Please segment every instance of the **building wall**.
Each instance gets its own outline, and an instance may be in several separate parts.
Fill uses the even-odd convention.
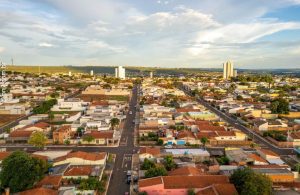
[[[101,160],[92,161],[79,158],[69,158],[62,161],[56,162],[55,161],[53,165],[55,166],[63,164],[70,163],[72,165],[105,165],[106,158]]]
[[[272,181],[273,182],[293,182],[294,180],[294,175],[292,174],[288,174],[284,175],[278,174],[280,175],[268,175],[268,176]]]

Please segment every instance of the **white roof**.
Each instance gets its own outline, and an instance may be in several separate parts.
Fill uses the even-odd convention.
[[[208,151],[201,149],[165,149],[166,152],[169,152],[173,154],[174,155],[178,155],[182,154],[182,155],[186,154],[186,155],[190,154],[197,155],[201,155],[210,156],[210,153],[209,155]]]
[[[274,164],[281,165],[285,164],[280,158],[277,158],[273,159],[267,159],[267,160],[270,164]]]

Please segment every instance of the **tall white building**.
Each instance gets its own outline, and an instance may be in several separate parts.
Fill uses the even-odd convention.
[[[115,68],[115,76],[116,78],[125,79],[125,68],[121,67],[123,66],[117,66],[119,67]]]
[[[92,69],[90,72],[90,76],[93,76],[94,75],[94,71]]]
[[[151,80],[153,77],[153,72],[151,71],[149,77],[150,75]]]
[[[227,61],[227,62],[223,64],[223,79],[228,79],[235,76],[234,74],[235,74],[233,67],[233,63],[232,63],[229,61]]]

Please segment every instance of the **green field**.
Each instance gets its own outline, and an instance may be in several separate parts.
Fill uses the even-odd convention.
[[[61,73],[67,73],[70,71],[75,72],[79,72],[79,71],[75,69],[70,66],[7,66],[7,71],[12,71],[26,73]]]
[[[20,66],[8,66],[7,71],[12,71],[26,73],[67,73],[70,71],[73,73],[88,73],[92,70],[93,70],[95,74],[114,74],[115,70],[113,69],[116,67],[106,66],[29,66],[24,65]],[[203,70],[190,68],[191,69],[185,68],[162,68],[142,67],[125,67],[126,69],[126,73],[129,74],[134,74],[142,72],[147,74],[151,71],[152,71],[156,74],[181,74],[198,73],[203,72]]]

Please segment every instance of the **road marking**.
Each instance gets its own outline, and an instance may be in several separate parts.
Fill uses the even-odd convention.
[[[132,159],[132,155],[130,154],[124,154],[123,157],[122,164],[122,168],[127,168],[127,164],[124,162],[130,161]]]

